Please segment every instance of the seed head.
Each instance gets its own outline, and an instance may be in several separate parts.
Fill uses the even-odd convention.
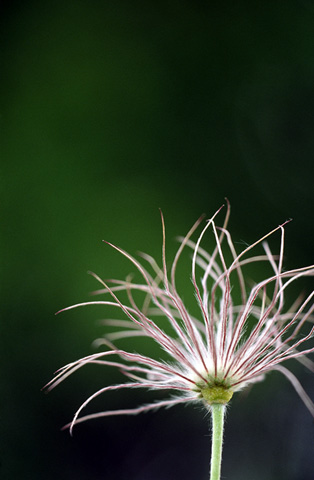
[[[134,414],[177,404],[201,402],[207,407],[216,403],[228,403],[235,392],[264,379],[266,374],[274,370],[282,373],[292,384],[314,417],[314,405],[293,373],[281,364],[290,359],[296,359],[314,372],[314,364],[307,356],[314,351],[313,338],[313,292],[304,298],[300,296],[292,303],[285,302],[286,289],[300,278],[314,275],[314,265],[285,271],[283,267],[284,245],[284,223],[238,253],[227,228],[230,211],[229,202],[223,227],[216,227],[215,219],[221,208],[207,221],[195,243],[191,238],[203,219],[199,219],[180,243],[169,273],[166,264],[165,227],[162,214],[163,241],[161,266],[149,255],[141,254],[144,264],[120,248],[109,243],[111,247],[122,254],[136,267],[142,278],[142,282],[134,282],[130,279],[105,281],[92,272],[92,276],[103,286],[96,294],[105,295],[105,299],[77,304],[64,309],[68,310],[76,307],[97,304],[116,307],[124,318],[105,322],[116,330],[96,342],[105,346],[105,350],[80,359],[62,368],[48,386],[53,388],[75,371],[87,364],[97,364],[116,367],[130,380],[125,383],[107,386],[99,390],[87,399],[76,413],[70,427],[85,420],[115,415]],[[173,393],[170,398],[136,408],[107,411],[79,417],[82,409],[96,397],[105,392],[131,388],[146,388],[154,390],[168,390]],[[192,285],[199,307],[199,318],[190,314],[176,287],[176,269],[183,250],[190,250],[192,254],[191,269]],[[162,360],[120,348],[111,342],[138,336],[153,340],[167,354],[167,360]],[[264,261],[271,267],[271,275],[249,287],[244,271],[246,265],[254,265]],[[273,255],[266,239],[277,232],[281,234],[279,254]],[[205,232],[212,247],[210,251],[203,247]],[[142,305],[134,297],[135,292],[143,294]],[[127,294],[127,302],[120,300],[122,292]],[[253,253],[261,245],[263,253]]]

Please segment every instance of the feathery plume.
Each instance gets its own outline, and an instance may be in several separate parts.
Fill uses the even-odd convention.
[[[285,222],[238,253],[227,228],[230,211],[229,201],[223,227],[216,227],[216,218],[221,208],[207,221],[195,243],[191,238],[204,218],[198,219],[186,236],[180,239],[180,244],[169,273],[166,266],[165,223],[161,213],[163,235],[161,268],[148,254],[142,254],[142,263],[122,249],[107,242],[110,246],[128,259],[136,267],[143,281],[137,283],[129,279],[104,281],[97,274],[91,273],[103,288],[94,293],[105,296],[104,300],[86,302],[71,306],[62,311],[84,306],[97,304],[116,307],[125,317],[121,320],[108,320],[107,324],[118,329],[97,342],[107,349],[80,359],[63,367],[48,385],[49,389],[56,386],[74,372],[87,364],[97,364],[116,367],[128,378],[127,382],[103,387],[88,398],[77,411],[70,426],[71,433],[75,424],[91,419],[116,415],[130,415],[179,404],[201,402],[208,408],[218,404],[224,405],[229,402],[233,394],[249,385],[263,380],[266,374],[275,370],[283,374],[291,383],[314,417],[314,405],[293,373],[282,364],[287,360],[296,359],[314,372],[314,364],[307,356],[314,351],[313,340],[313,292],[304,298],[300,296],[287,308],[285,298],[287,288],[299,278],[314,275],[314,265],[285,271],[283,267]],[[164,400],[135,408],[115,410],[80,416],[83,409],[94,399],[106,391],[140,388],[169,391],[172,395]],[[190,314],[177,289],[176,282],[176,270],[179,259],[186,248],[192,252],[191,275],[194,292],[199,306],[200,316],[196,318]],[[168,360],[161,360],[138,353],[133,353],[115,346],[112,342],[137,336],[146,337],[156,342],[167,355]],[[259,262],[267,262],[271,268],[271,275],[249,288],[243,272],[245,265],[253,265]],[[277,231],[281,236],[279,254],[274,256],[266,240]],[[205,234],[211,231],[213,248],[210,253],[201,246]],[[134,296],[135,291],[143,295],[143,302],[140,306]],[[125,292],[128,299],[127,303],[118,298],[121,292]],[[264,248],[261,254],[253,253],[259,245]]]

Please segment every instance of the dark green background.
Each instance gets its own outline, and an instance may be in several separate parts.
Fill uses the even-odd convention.
[[[161,234],[159,206],[166,218],[169,260],[176,250],[175,236],[186,232],[201,213],[212,214],[228,197],[233,208],[230,227],[236,241],[249,243],[291,216],[295,220],[287,226],[287,267],[313,264],[314,148],[314,2],[310,0],[249,2],[75,0],[71,1],[1,2],[1,99],[0,110],[1,148],[2,311],[0,331],[1,353],[0,382],[0,477],[4,480],[69,480],[184,480],[208,478],[210,440],[208,422],[201,410],[181,407],[139,417],[104,419],[77,427],[72,438],[61,429],[84,399],[97,388],[121,379],[114,371],[92,367],[82,370],[47,396],[40,389],[60,366],[95,351],[91,342],[105,332],[98,320],[113,313],[99,308],[78,310],[55,317],[54,312],[69,304],[86,300],[96,284],[85,272],[92,269],[104,277],[124,278],[133,268],[100,240],[107,239],[135,254],[139,249],[160,258]],[[223,477],[231,480],[311,480],[314,475],[314,427],[312,418],[290,385],[275,373],[264,383],[236,397],[229,410],[224,452]],[[92,410],[138,405],[153,397],[149,394],[131,392],[104,397],[90,406]],[[314,400],[313,375],[300,372],[304,386]],[[190,286],[188,269],[181,285]],[[309,278],[307,288],[314,287]]]

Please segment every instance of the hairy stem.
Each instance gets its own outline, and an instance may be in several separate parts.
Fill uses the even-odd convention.
[[[220,480],[221,464],[222,455],[223,433],[225,406],[226,405],[217,403],[211,405],[212,427],[212,440],[211,459],[210,480]]]

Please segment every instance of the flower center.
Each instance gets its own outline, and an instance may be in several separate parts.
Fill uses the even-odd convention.
[[[229,388],[222,385],[208,385],[203,388],[201,388],[200,394],[203,399],[210,405],[215,404],[227,404],[233,396],[233,392]]]

